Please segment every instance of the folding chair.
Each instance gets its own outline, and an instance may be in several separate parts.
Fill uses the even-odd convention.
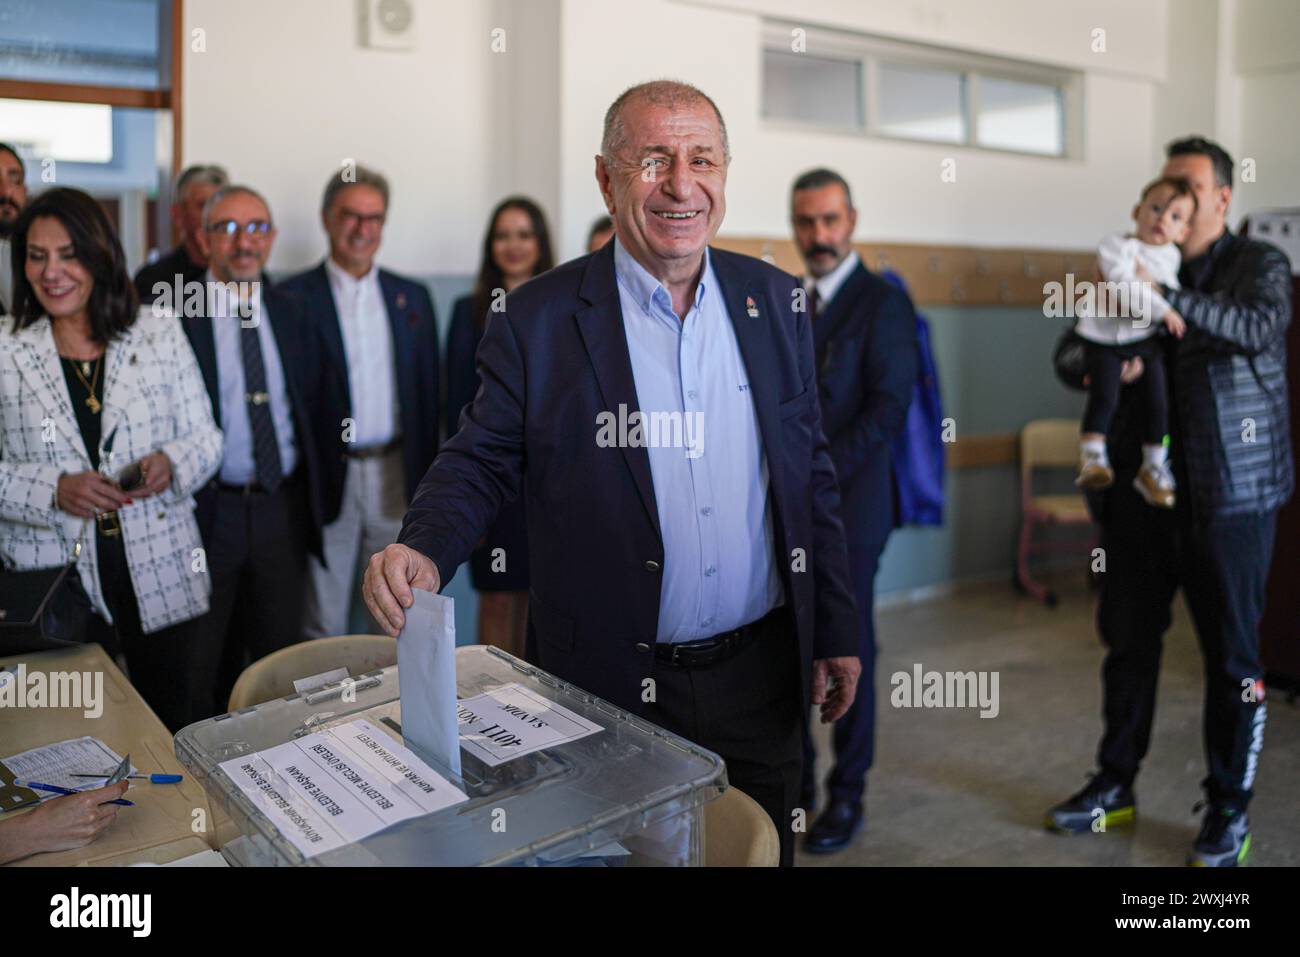
[[[1034,483],[1035,471],[1068,469],[1072,474],[1078,467],[1079,447],[1079,426],[1077,420],[1061,419],[1042,419],[1029,422],[1021,430],[1019,438],[1022,510],[1015,579],[1017,589],[1052,608],[1058,603],[1058,596],[1032,577],[1029,565],[1030,555],[1092,551],[1096,534],[1090,534],[1087,540],[1034,541],[1033,531],[1036,526],[1091,526],[1092,520],[1081,492],[1061,494],[1035,494]]]

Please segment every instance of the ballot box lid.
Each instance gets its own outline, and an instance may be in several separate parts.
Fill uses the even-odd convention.
[[[402,745],[398,670],[395,665],[190,725],[175,736],[176,756],[205,787],[213,801],[231,816],[256,855],[249,863],[293,865],[488,865],[569,863],[617,857],[637,845],[666,847],[667,863],[698,863],[702,852],[701,808],[727,786],[722,758],[493,647],[474,645],[456,649],[457,694],[461,703],[485,694],[514,693],[539,696],[602,730],[498,763],[481,759],[462,736],[460,775],[408,741],[406,746],[468,796],[468,800],[397,823],[369,836],[320,853],[304,853],[273,824],[271,816],[234,781],[226,763],[360,719],[375,725]]]

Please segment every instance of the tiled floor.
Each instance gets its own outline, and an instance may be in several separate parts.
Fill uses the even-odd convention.
[[[1092,596],[1082,587],[1062,590],[1060,605],[1052,611],[1014,593],[1008,585],[991,584],[928,603],[891,608],[878,612],[877,753],[869,779],[867,827],[847,850],[831,856],[799,855],[799,865],[1181,865],[1200,823],[1192,811],[1205,770],[1201,737],[1202,665],[1189,617],[1181,601],[1166,641],[1152,745],[1137,784],[1138,823],[1103,834],[1065,837],[1047,833],[1040,824],[1046,808],[1077,790],[1091,768],[1101,727],[1099,671],[1103,652],[1092,626]],[[1265,743],[1251,808],[1254,865],[1300,865],[1300,708],[1278,693],[1270,696]],[[1000,708],[996,718],[981,718],[977,709],[904,709],[890,706],[891,675],[911,671],[917,662],[927,671],[997,671]],[[829,727],[817,727],[819,780],[828,767]]]

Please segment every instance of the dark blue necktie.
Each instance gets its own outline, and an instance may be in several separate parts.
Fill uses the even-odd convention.
[[[252,433],[256,481],[265,491],[274,492],[279,486],[283,478],[282,464],[273,421],[263,355],[257,327],[241,322],[241,345],[246,391],[246,399]]]

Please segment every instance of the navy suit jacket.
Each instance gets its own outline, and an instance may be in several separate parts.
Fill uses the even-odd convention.
[[[296,297],[262,285],[263,315],[270,321],[284,374],[291,407],[298,458],[297,468],[305,479],[312,520],[307,539],[311,552],[323,561],[321,542],[321,506],[319,457],[315,441],[315,423],[323,413],[320,339],[307,321],[301,300]],[[221,424],[221,399],[215,341],[210,320],[204,316],[185,316],[182,321],[208,391],[215,421]],[[216,496],[220,471],[195,496],[197,521],[205,544],[209,543],[216,510]]]
[[[822,417],[842,497],[841,513],[847,542],[850,546],[882,547],[895,524],[894,487],[889,444],[903,430],[918,374],[915,313],[908,295],[888,281],[872,273],[859,263],[815,320],[814,329]]]
[[[381,269],[378,276],[391,331],[397,385],[404,472],[408,502],[436,454],[439,442],[439,414],[440,400],[438,334],[434,307],[426,286]],[[306,305],[308,319],[318,328],[325,346],[325,357],[331,368],[330,385],[324,398],[326,410],[319,423],[318,442],[321,451],[322,492],[325,523],[333,522],[340,512],[347,461],[341,420],[351,417],[350,383],[342,332],[324,261],[316,267],[282,282],[278,287],[301,297]]]
[[[446,368],[446,401],[444,407],[445,435],[449,438],[458,431],[460,413],[472,402],[480,384],[475,365],[475,358],[480,338],[472,311],[473,295],[466,295],[456,300],[453,306],[445,350]]]
[[[503,500],[525,495],[531,572],[530,627],[542,668],[629,711],[644,713],[642,681],[656,672],[655,646],[664,554],[648,454],[644,447],[601,447],[596,442],[599,413],[639,409],[614,269],[612,243],[595,253],[564,264],[518,287],[507,298],[505,311],[494,315],[477,353],[482,388],[418,488],[398,540],[432,558],[445,584],[470,554]],[[809,701],[812,659],[857,654],[856,627],[835,475],[819,420],[811,326],[806,313],[793,311],[794,278],[758,260],[714,249],[711,260],[746,367],[768,466],[777,551],[774,557],[796,625],[804,700]]]
[[[183,244],[173,249],[153,263],[142,266],[135,276],[133,281],[141,304],[153,304],[159,297],[154,294],[154,286],[161,281],[174,290],[177,275],[182,275],[182,301],[185,284],[195,281],[203,282],[208,266],[196,264],[191,260]]]
[[[525,507],[523,497],[500,506],[482,544],[476,548],[470,560],[471,582],[477,591],[526,591],[529,584],[529,572]],[[460,415],[473,401],[480,384],[475,361],[480,335],[473,314],[473,294],[460,297],[454,304],[446,346],[446,400],[444,407],[446,434],[449,438],[458,431]],[[505,550],[507,562],[504,570],[494,564],[493,553],[498,547]]]

